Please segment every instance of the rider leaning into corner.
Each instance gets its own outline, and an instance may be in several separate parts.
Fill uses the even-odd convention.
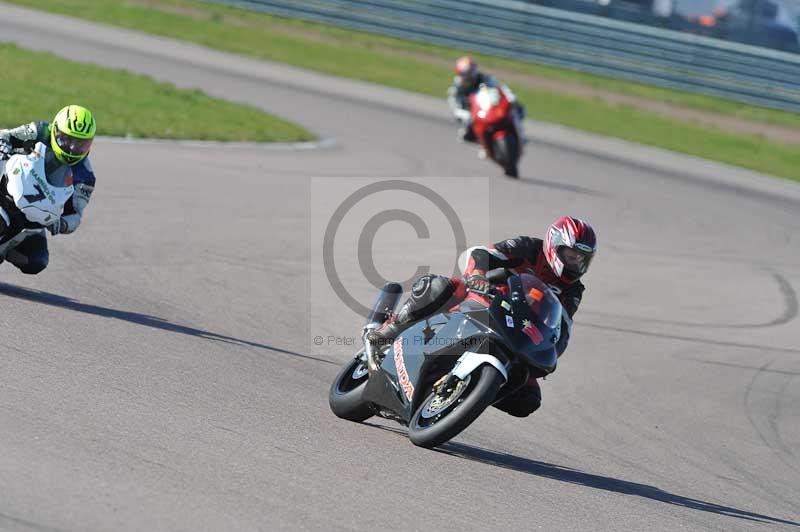
[[[494,77],[480,71],[476,62],[469,56],[463,56],[457,60],[455,67],[455,74],[453,83],[448,90],[447,101],[453,115],[460,124],[458,135],[459,140],[469,142],[478,142],[472,127],[470,96],[479,90],[481,85],[486,85],[492,87],[500,86]],[[522,143],[527,142],[522,128],[522,122],[525,116],[525,108],[520,102],[516,101],[514,96],[508,87],[502,87],[512,101],[517,114],[520,139]]]
[[[556,349],[559,358],[566,349],[572,326],[572,319],[581,301],[584,287],[580,279],[586,272],[597,250],[597,242],[594,230],[588,223],[574,217],[562,217],[550,226],[544,239],[522,236],[502,241],[490,246],[473,248],[464,276],[451,278],[437,275],[426,275],[418,279],[412,287],[412,294],[399,311],[378,329],[369,333],[368,340],[377,345],[386,345],[416,321],[459,304],[467,295],[467,289],[485,292],[494,285],[486,278],[486,273],[497,268],[505,268],[515,273],[532,273],[549,285],[563,305],[561,333]],[[530,378],[525,386],[494,406],[516,417],[527,417],[541,406],[541,390],[536,378]]]
[[[78,227],[95,186],[95,177],[88,156],[96,131],[96,124],[92,113],[82,106],[70,105],[57,112],[52,124],[44,121],[34,122],[10,129],[0,130],[0,160],[14,154],[31,152],[37,142],[50,146],[45,155],[45,171],[49,181],[64,179],[67,183],[71,174],[74,188],[72,196],[65,206],[62,216],[46,229],[53,235],[73,233]],[[6,259],[27,274],[37,274],[46,268],[49,258],[46,236],[42,233],[36,233],[27,238],[7,255]],[[0,234],[6,230],[5,223],[0,217]]]

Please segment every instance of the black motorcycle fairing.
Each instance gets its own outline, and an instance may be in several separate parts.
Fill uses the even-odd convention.
[[[487,337],[495,335],[493,331],[467,314],[457,312],[439,314],[416,324],[404,331],[386,350],[378,371],[372,372],[362,395],[363,399],[394,412],[407,422],[428,394],[433,383],[452,369],[459,357],[467,351],[488,352]],[[484,314],[487,308],[482,307]]]
[[[401,418],[407,422],[411,416],[410,408],[415,388],[413,377],[418,376],[424,360],[422,352],[422,343],[413,340],[425,335],[425,329],[429,328],[428,324],[432,323],[441,328],[437,315],[430,319],[416,324],[405,331],[390,345],[383,348],[383,358],[377,371],[372,371],[368,382],[362,395],[364,399],[398,414]],[[400,377],[405,374],[402,384]]]
[[[526,274],[511,275],[507,282],[508,294],[498,293],[488,307],[476,301],[466,300],[453,312],[444,312],[418,322],[407,329],[389,346],[384,346],[376,358],[378,366],[370,366],[370,375],[362,394],[362,400],[373,404],[378,412],[383,411],[385,416],[408,424],[431,391],[433,384],[452,370],[459,358],[467,352],[490,354],[498,359],[509,371],[510,380],[497,393],[495,401],[500,400],[527,381],[527,376],[540,377],[554,372],[557,360],[554,344],[558,340],[562,310],[559,302],[546,285],[534,276]],[[521,364],[528,370],[518,369]]]
[[[43,227],[39,224],[35,223],[28,220],[23,212],[17,206],[7,188],[8,182],[8,177],[4,174],[0,179],[0,206],[5,210],[11,221],[9,225],[10,230],[3,235],[3,241],[6,241],[15,236],[23,229],[39,229]]]

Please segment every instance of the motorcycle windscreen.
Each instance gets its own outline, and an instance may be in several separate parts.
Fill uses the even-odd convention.
[[[502,329],[515,352],[527,363],[547,373],[552,372],[555,368],[558,357],[554,348],[560,336],[562,305],[545,283],[533,275],[523,274],[510,277],[507,282],[509,290],[510,312],[504,312],[501,302],[498,308],[505,316],[500,317]]]
[[[509,101],[498,87],[482,85],[475,97],[475,102],[478,108],[477,115],[485,123],[486,127],[493,127],[507,119],[509,114]]]

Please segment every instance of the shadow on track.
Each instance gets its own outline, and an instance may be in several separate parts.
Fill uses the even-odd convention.
[[[794,348],[775,347],[771,346],[754,344],[740,343],[729,341],[707,339],[668,333],[641,330],[632,328],[618,327],[593,323],[581,322],[581,327],[593,328],[608,331],[620,332],[649,337],[684,341],[702,344],[728,347],[732,347],[748,349],[754,349],[760,351],[800,354],[800,349]]]
[[[634,496],[705,512],[763,523],[778,523],[800,527],[800,523],[768,516],[670,493],[657,487],[589,473],[570,468],[459,443],[448,442],[436,451],[452,456],[542,477],[621,494]]]
[[[241,339],[187,326],[176,324],[154,316],[83,303],[70,298],[46,292],[0,283],[0,294],[10,297],[93,315],[120,320],[147,327],[235,345],[252,347],[332,365],[338,367],[339,363],[255,342]]]
[[[599,191],[571,184],[552,181],[522,176],[519,178],[518,182],[525,185],[542,187],[581,194],[596,197],[608,197],[608,195]]]

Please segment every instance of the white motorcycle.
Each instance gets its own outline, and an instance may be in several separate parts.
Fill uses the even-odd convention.
[[[74,189],[70,173],[59,181],[51,182],[45,172],[45,156],[47,148],[43,143],[37,143],[30,154],[16,154],[4,161],[0,159],[0,217],[5,228],[0,235],[0,260],[4,260],[20,244],[27,238],[35,234],[43,234],[47,226],[58,222],[67,201],[71,198]]]

